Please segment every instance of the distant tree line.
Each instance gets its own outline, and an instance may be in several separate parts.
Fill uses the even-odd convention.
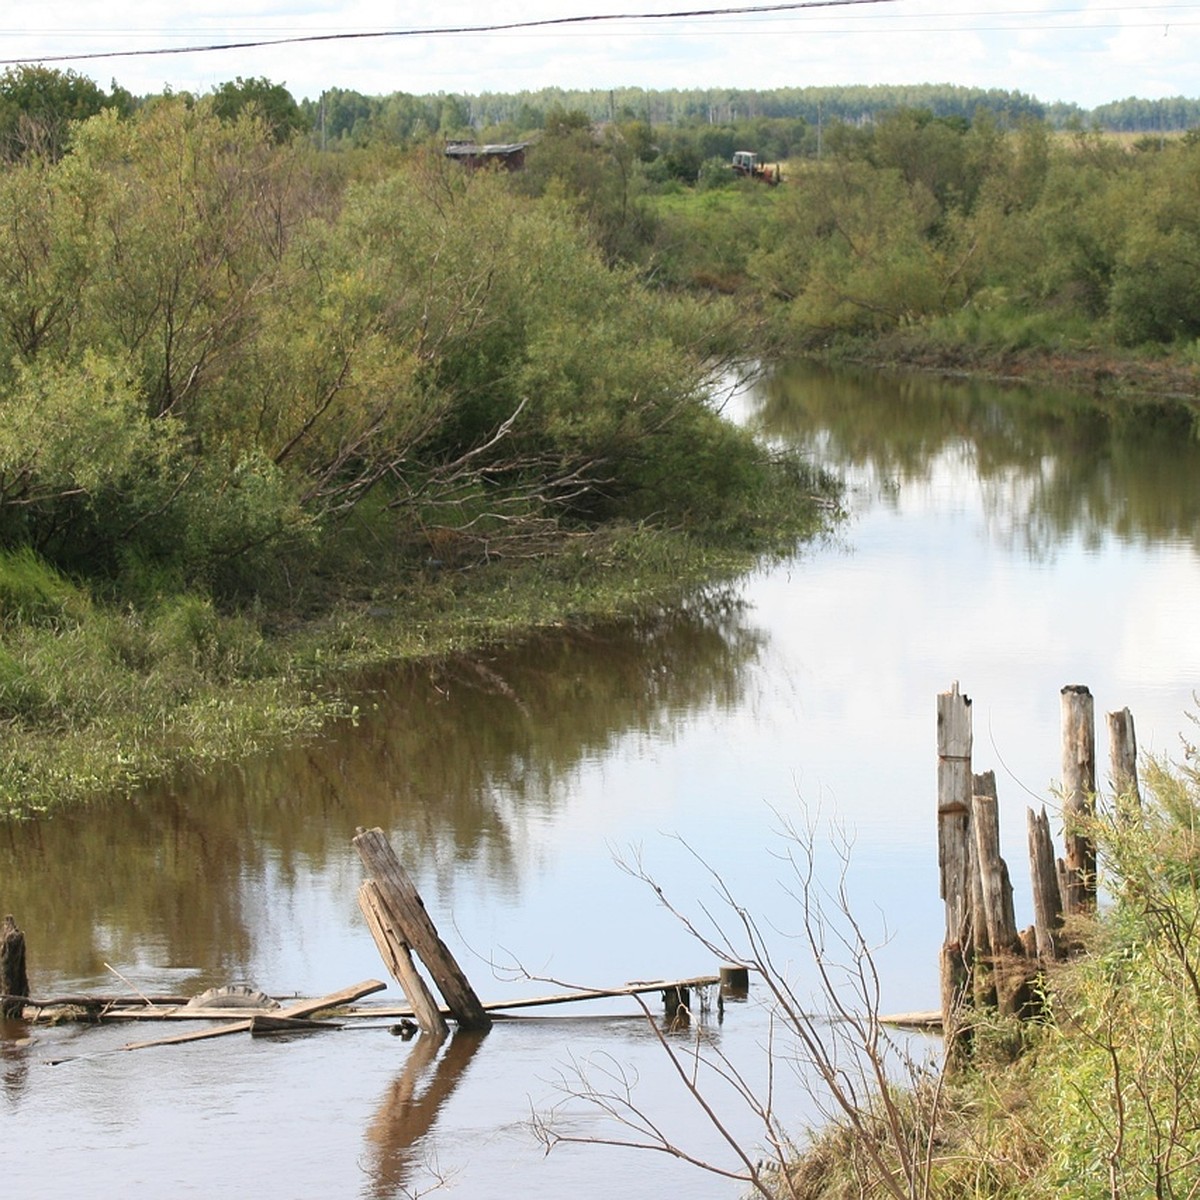
[[[489,141],[519,140],[542,132],[570,112],[596,125],[641,123],[654,131],[654,140],[692,167],[709,158],[726,156],[735,142],[752,146],[767,159],[817,155],[826,129],[869,126],[891,111],[921,110],[936,118],[969,121],[985,112],[1007,127],[1033,120],[1058,128],[1088,128],[1148,134],[1177,133],[1200,125],[1200,100],[1179,96],[1154,101],[1131,97],[1089,110],[1067,103],[1047,104],[1019,91],[934,84],[754,89],[540,89],[512,93],[371,95],[333,86],[316,99],[295,100],[285,86],[262,78],[237,78],[215,87],[208,97],[218,115],[229,121],[250,107],[268,124],[277,142],[304,133],[321,149],[359,148],[380,144],[402,146],[431,139],[472,138]],[[123,117],[168,98],[194,104],[200,97],[169,91],[137,97],[113,81],[108,91],[74,71],[25,64],[0,74],[0,157],[11,161],[27,153],[61,154],[70,125],[110,108]]]

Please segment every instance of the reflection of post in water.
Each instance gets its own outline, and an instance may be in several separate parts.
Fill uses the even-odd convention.
[[[446,1043],[425,1035],[414,1040],[403,1070],[388,1088],[366,1133],[369,1150],[371,1182],[368,1195],[374,1198],[392,1197],[411,1182],[414,1172],[421,1164],[420,1143],[431,1130],[439,1113],[456,1088],[486,1034],[481,1031],[458,1031]],[[418,1089],[427,1073],[429,1077],[418,1096]],[[428,1073],[436,1058],[436,1067]]]
[[[0,1019],[0,1076],[4,1094],[9,1101],[15,1104],[23,1095],[28,1083],[30,1056],[28,1047],[31,1039],[18,1035],[15,1031],[20,1028],[13,1023],[6,1029],[7,1022]]]

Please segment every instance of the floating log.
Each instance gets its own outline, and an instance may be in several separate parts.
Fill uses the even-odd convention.
[[[584,989],[530,998],[489,1002],[483,1005],[486,1012],[501,1017],[510,1010],[555,1006],[607,998],[618,998],[718,986],[721,981],[719,976],[702,976],[679,980],[640,981],[609,989]],[[395,1018],[416,1016],[410,1007],[380,1006],[353,1010],[345,1015],[352,1016]],[[450,1015],[447,1009],[442,1008],[443,1015]]]
[[[438,934],[411,879],[400,863],[382,829],[360,829],[352,842],[375,884],[378,899],[386,918],[379,927],[388,934],[386,945],[380,948],[390,969],[395,963],[411,965],[410,950],[420,958],[441,994],[451,1015],[461,1029],[488,1029],[491,1021],[464,974]],[[424,1000],[408,994],[405,977],[397,977],[414,1009],[425,1007]]]
[[[0,1016],[7,1018],[20,1018],[23,1014],[25,1002],[29,995],[29,985],[26,967],[25,938],[23,932],[18,928],[13,915],[7,915],[0,927],[0,992],[4,997],[0,1004]]]
[[[880,1024],[892,1027],[927,1031],[932,1032],[941,1032],[943,1025],[942,1015],[940,1011],[916,1011],[916,1012],[893,1014],[879,1017]]]
[[[1064,896],[1065,912],[1071,914],[1087,911],[1094,906],[1096,895],[1096,853],[1094,841],[1088,826],[1094,813],[1095,771],[1094,702],[1089,689],[1083,685],[1068,685],[1061,690],[1064,837],[1066,850],[1065,859],[1067,886]]]

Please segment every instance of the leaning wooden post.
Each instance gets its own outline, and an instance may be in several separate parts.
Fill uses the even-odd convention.
[[[1137,749],[1133,717],[1128,707],[1119,711],[1106,714],[1110,743],[1111,784],[1120,810],[1139,809],[1141,802],[1137,769]]]
[[[1046,810],[1043,806],[1039,814],[1027,808],[1028,841],[1037,951],[1040,960],[1050,961],[1066,957],[1060,934],[1063,906],[1053,842]]]
[[[29,998],[30,991],[26,967],[25,938],[23,933],[17,926],[13,916],[8,914],[0,928],[0,997],[0,1016],[7,1018],[20,1018],[24,1011],[24,1001]]]
[[[1094,701],[1089,689],[1083,685],[1068,685],[1061,690],[1062,727],[1063,803],[1066,854],[1065,859],[1067,886],[1064,898],[1065,913],[1072,914],[1088,911],[1094,904],[1096,893],[1096,848],[1089,824],[1094,814],[1095,770]]]
[[[378,828],[371,830],[359,830],[352,843],[373,879],[380,899],[400,942],[420,958],[443,997],[451,1015],[462,1029],[489,1029],[492,1022],[462,971],[438,934],[411,879],[400,863],[382,830]]]
[[[971,771],[972,735],[970,699],[960,694],[957,682],[950,691],[937,696],[938,810],[938,849],[941,896],[945,903],[946,933],[942,954],[941,991],[944,1030],[948,1032],[962,1028],[961,1009],[971,995],[971,970],[974,953],[971,865],[972,852],[971,815],[972,776]]]
[[[422,1032],[440,1040],[448,1034],[448,1026],[433,996],[413,961],[410,950],[401,930],[397,928],[375,881],[368,878],[359,888],[358,903],[382,957],[393,977],[399,982]]]

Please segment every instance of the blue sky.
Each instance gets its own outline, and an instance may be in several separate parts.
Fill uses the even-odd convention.
[[[351,88],[368,94],[511,91],[546,87],[738,88],[928,82],[1020,90],[1046,101],[1073,101],[1087,108],[1133,95],[1149,98],[1200,94],[1200,4],[1105,0],[858,0],[847,5],[767,13],[605,22],[491,33],[369,38],[178,54],[57,61],[51,65],[75,70],[106,86],[114,79],[138,95],[164,88],[202,92],[234,77],[268,77],[300,97],[317,97],[326,86]],[[444,0],[437,4],[397,0],[252,0],[238,7],[227,0],[193,0],[169,6],[122,0],[43,0],[35,5],[8,5],[0,23],[0,46],[6,59],[154,50],[235,41],[485,25],[590,15],[669,13],[720,6],[696,0]]]

